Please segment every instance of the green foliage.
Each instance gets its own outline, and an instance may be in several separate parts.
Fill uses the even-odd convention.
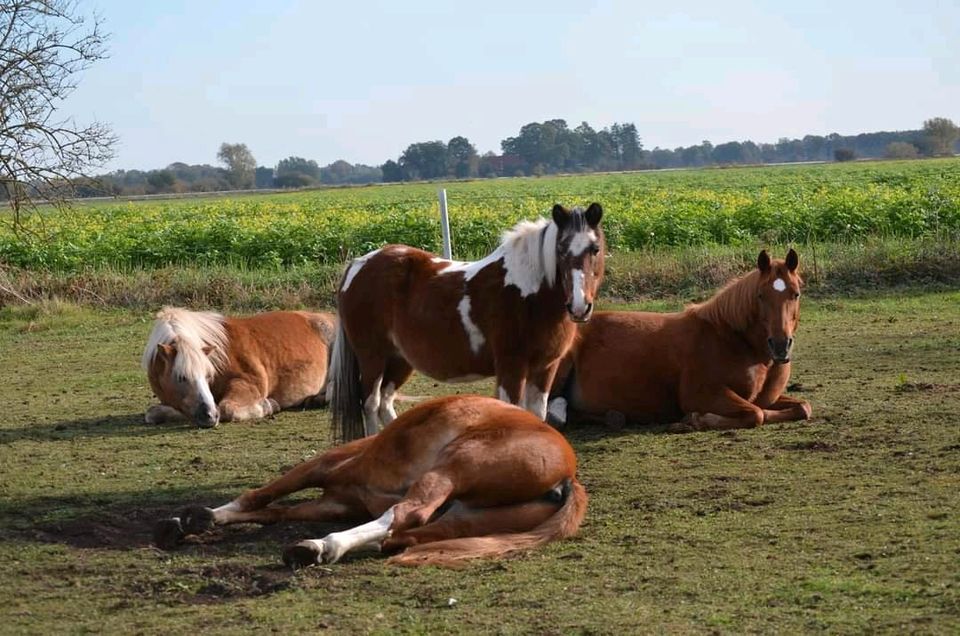
[[[801,244],[811,241],[855,242],[870,238],[960,237],[960,159],[622,174],[455,183],[447,184],[455,257],[475,259],[495,247],[502,232],[519,220],[543,216],[556,201],[575,206],[599,200],[607,210],[604,220],[610,251],[622,252],[663,246]],[[287,267],[311,263],[335,263],[389,243],[403,243],[435,252],[441,246],[435,184],[410,184],[217,199],[157,201],[83,205],[65,212],[49,211],[35,215],[27,232],[17,234],[0,226],[0,262],[21,267],[69,271],[91,266],[149,267],[183,264],[228,264],[259,268]]]

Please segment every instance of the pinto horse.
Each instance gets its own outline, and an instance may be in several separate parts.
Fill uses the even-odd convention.
[[[201,427],[215,427],[221,421],[258,419],[294,406],[322,406],[325,402],[329,345],[335,333],[337,319],[329,314],[294,311],[266,313],[244,318],[226,317],[216,313],[166,307],[158,313],[142,357],[142,363],[154,392],[161,404],[152,406],[146,411],[145,421],[151,424],[186,418]]]
[[[408,565],[453,565],[466,559],[500,557],[575,534],[586,512],[587,494],[576,478],[576,457],[566,438],[532,414],[492,398],[476,396],[451,396],[427,401],[407,411],[378,434],[334,448],[295,467],[263,487],[247,491],[229,503],[213,509],[193,506],[177,517],[159,521],[154,527],[154,542],[168,550],[189,534],[199,534],[219,525],[250,522],[271,523],[282,521],[368,521],[351,529],[288,546],[283,553],[284,563],[301,566],[335,562],[349,551],[362,547],[379,548],[386,552],[399,552],[390,562]],[[321,498],[287,507],[272,503],[283,496],[312,486],[324,489]]]
[[[766,251],[760,252],[755,270],[731,282],[709,300],[678,313],[599,312],[588,325],[583,325],[563,364],[554,388],[548,420],[558,425],[566,421],[568,405],[588,418],[613,413],[641,423],[674,423],[673,431],[748,428],[768,423],[809,419],[812,410],[808,402],[783,395],[791,373],[791,351],[798,322],[801,281],[797,273],[799,257],[791,248],[785,260],[771,260]]]
[[[338,292],[339,327],[331,363],[332,383],[331,407],[335,434],[345,441],[373,434],[396,417],[393,397],[415,369],[439,381],[458,382],[496,375],[498,398],[521,406],[544,419],[548,396],[560,359],[576,335],[574,322],[586,322],[592,314],[594,298],[603,276],[604,238],[600,225],[603,209],[595,202],[586,209],[554,206],[551,219],[521,223],[505,233],[499,248],[480,261],[468,263],[453,262],[409,246],[389,245],[354,260],[346,270]]]

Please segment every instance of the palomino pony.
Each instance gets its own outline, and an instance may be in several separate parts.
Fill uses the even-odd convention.
[[[521,223],[505,233],[500,247],[482,260],[470,263],[453,262],[405,245],[389,245],[354,260],[347,268],[338,292],[339,328],[332,359],[332,415],[336,434],[345,441],[373,434],[396,417],[393,402],[396,393],[415,369],[437,380],[449,382],[469,381],[496,375],[498,397],[545,418],[548,395],[560,360],[574,338],[576,322],[586,322],[592,314],[593,301],[603,275],[604,239],[600,224],[603,209],[595,202],[585,210],[553,206],[552,219]]]
[[[329,345],[336,330],[336,318],[330,314],[299,312],[271,312],[243,318],[227,317],[211,312],[196,312],[180,308],[166,307],[159,312],[142,357],[142,363],[154,392],[162,404],[151,406],[146,413],[147,424],[186,418],[201,427],[214,427],[221,421],[257,419],[294,406],[319,406],[325,403]]]
[[[250,522],[271,523],[282,521],[371,521],[347,530],[288,546],[283,553],[284,563],[301,566],[338,561],[346,552],[362,547],[379,548],[386,552],[400,552],[390,562],[409,565],[453,565],[466,559],[500,557],[575,534],[586,512],[587,495],[576,477],[576,456],[564,437],[531,413],[489,397],[452,396],[430,400],[407,411],[378,434],[332,449],[297,466],[265,486],[248,491],[219,508],[190,507],[178,517],[159,521],[154,528],[154,541],[160,548],[170,549],[186,535],[199,534],[219,525]],[[310,486],[324,489],[321,498],[290,506],[273,504],[277,499]]]
[[[692,430],[747,428],[769,423],[809,419],[812,410],[808,402],[783,395],[791,373],[791,351],[799,318],[800,279],[797,273],[799,255],[791,248],[785,260],[770,261],[766,251],[760,252],[755,270],[731,282],[709,300],[678,313],[599,312],[589,324],[583,325],[560,371],[550,405],[550,422],[565,423],[567,406],[584,415],[622,414],[629,420],[647,423],[684,421],[674,425],[673,430]]]

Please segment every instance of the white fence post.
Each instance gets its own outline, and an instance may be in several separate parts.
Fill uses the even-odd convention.
[[[443,257],[448,260],[452,259],[452,250],[447,205],[447,197],[445,189],[440,189],[438,193],[440,209],[443,246]]]

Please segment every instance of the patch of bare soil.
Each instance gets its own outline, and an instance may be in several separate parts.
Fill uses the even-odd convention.
[[[942,393],[960,391],[960,384],[950,384],[919,382],[905,382],[896,385],[894,390],[899,393],[914,393],[923,392]]]
[[[832,452],[837,450],[836,446],[828,443],[817,440],[808,440],[781,445],[780,448],[785,450],[796,451]]]

